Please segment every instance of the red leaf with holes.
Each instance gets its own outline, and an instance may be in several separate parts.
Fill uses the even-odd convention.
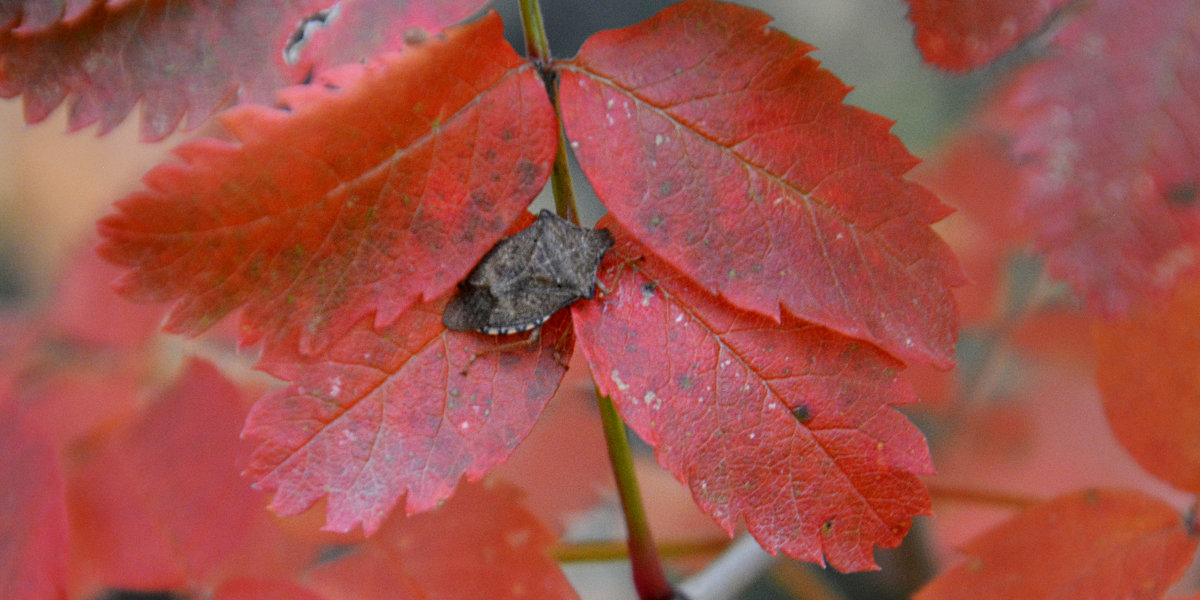
[[[1154,498],[1131,490],[1089,490],[1066,495],[1029,510],[972,541],[963,550],[969,555],[964,563],[938,576],[915,597],[919,600],[1043,598],[1091,600],[1104,599],[1158,599],[1183,573],[1197,548],[1197,539],[1189,536],[1179,512]]]
[[[612,397],[625,421],[656,449],[656,458],[690,488],[697,504],[729,532],[741,516],[764,549],[846,570],[874,569],[873,546],[895,547],[909,528],[914,515],[929,513],[929,496],[916,475],[932,471],[923,435],[892,406],[916,400],[898,373],[902,364],[870,345],[786,316],[782,325],[757,314],[734,308],[649,254],[622,229],[613,226],[618,242],[601,268],[604,279],[613,292],[598,301],[573,306],[578,337],[602,392]]]
[[[1180,273],[1194,268],[1200,236],[1200,113],[1195,108],[1200,99],[1200,6],[1189,0],[1134,3],[1115,0],[1097,0],[1055,36],[1052,56],[1024,70],[992,112],[991,119],[1015,138],[1014,150],[1026,171],[1020,192],[1027,217],[1036,228],[1052,272],[1068,280],[1095,309],[1107,315],[1124,313],[1138,298],[1163,292]]]
[[[267,102],[279,87],[301,82],[313,72],[337,64],[355,62],[384,51],[401,49],[414,30],[433,33],[470,15],[485,3],[480,0],[427,0],[398,3],[394,0],[354,0],[335,3],[327,0],[278,0],[271,2],[229,2],[218,0],[184,0],[177,2],[133,0],[98,2],[25,0],[0,6],[0,97],[24,96],[27,122],[39,122],[68,98],[71,130],[99,122],[101,134],[121,123],[140,98],[143,102],[141,128],[144,140],[159,140],[174,130],[184,117],[192,128],[232,102]],[[333,12],[319,21],[310,21],[303,44],[289,46],[308,18],[337,4]]]
[[[55,451],[49,440],[37,431],[23,418],[16,403],[9,401],[0,389],[0,506],[0,574],[0,597],[17,600],[35,600],[66,597],[67,577],[67,523],[64,482]]]
[[[642,24],[590,37],[574,60],[558,64],[563,120],[580,164],[607,208],[638,240],[690,278],[738,306],[780,320],[782,308],[800,318],[875,344],[903,359],[951,366],[957,315],[948,289],[963,282],[956,260],[929,226],[948,211],[930,192],[901,178],[917,162],[888,131],[891,121],[841,103],[849,89],[805,54],[813,48],[768,27],[769,16],[741,6],[694,0],[674,5]]]
[[[441,320],[446,298],[414,307],[385,329],[375,330],[368,317],[315,358],[277,352],[263,359],[258,367],[293,384],[260,400],[249,415],[244,434],[261,439],[248,471],[262,489],[277,492],[270,507],[284,515],[297,514],[328,494],[326,529],[346,531],[361,522],[367,534],[376,530],[393,506],[405,495],[407,513],[428,510],[449,496],[464,475],[474,481],[505,459],[529,432],[562,378],[574,341],[564,312],[542,327],[538,342],[511,351],[482,354],[471,363],[473,356],[496,345],[496,336],[444,330]],[[283,348],[295,347],[290,339]]]
[[[1094,328],[1098,362],[1097,377],[1110,427],[1119,441],[1145,469],[1178,488],[1195,493],[1200,491],[1200,376],[1196,367],[1200,360],[1200,281],[1191,278],[1181,283],[1170,301],[1141,307],[1119,323],[1095,323]]]
[[[1067,4],[1068,0],[988,0],[968,2],[957,0],[908,0],[910,7],[909,19],[914,23],[916,30],[916,44],[927,62],[952,71],[965,71],[987,64],[1042,28],[1050,15]]]
[[[187,164],[162,164],[146,176],[147,189],[118,202],[119,212],[99,222],[105,240],[99,250],[106,258],[135,268],[122,280],[121,289],[135,298],[157,300],[180,298],[168,317],[167,329],[194,335],[243,303],[241,342],[281,336],[286,328],[299,329],[298,341],[305,353],[313,353],[370,314],[378,327],[386,326],[417,301],[439,297],[451,289],[514,222],[544,183],[555,151],[554,114],[535,68],[521,60],[502,37],[500,17],[493,15],[399,54],[384,55],[369,64],[332,71],[314,85],[290,88],[280,95],[289,110],[247,106],[232,110],[222,121],[241,141],[237,145],[208,140],[186,144],[177,151]]]
[[[463,485],[454,496],[435,510],[406,518],[395,515],[367,543],[350,553],[317,567],[309,577],[309,586],[330,600],[386,600],[408,598],[573,599],[578,597],[555,561],[546,552],[556,538],[548,529],[525,511],[516,500],[518,494],[512,488],[497,486]]]

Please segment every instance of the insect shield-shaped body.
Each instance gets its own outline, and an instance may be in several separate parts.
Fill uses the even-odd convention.
[[[497,243],[458,286],[458,290],[445,309],[443,323],[447,329],[505,335],[531,330],[547,321],[554,313],[579,299],[593,297],[596,285],[596,273],[600,260],[615,241],[607,230],[594,230],[578,227],[544,209],[533,225]]]

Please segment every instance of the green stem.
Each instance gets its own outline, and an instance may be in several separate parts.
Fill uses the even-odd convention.
[[[574,195],[571,175],[568,164],[565,132],[563,131],[560,115],[559,122],[558,148],[552,169],[552,184],[557,214],[567,220],[577,225],[580,224]],[[552,84],[552,95],[553,103],[557,113],[557,79]]]
[[[568,164],[566,140],[558,105],[557,90],[557,76],[549,67],[552,59],[538,0],[520,0],[521,17],[525,32],[526,50],[528,56],[534,61],[542,75],[552,104],[559,117],[558,147],[552,169],[551,179],[557,214],[578,226],[579,222],[571,175]]]
[[[519,0],[520,12],[525,35],[526,51],[528,55],[540,68],[550,62],[550,55],[548,39],[546,35],[542,14],[538,0]]]
[[[593,542],[565,543],[557,545],[550,550],[551,555],[559,562],[568,563],[625,560],[630,556],[627,543],[623,541],[597,541]],[[688,558],[716,556],[731,546],[729,537],[722,536],[718,538],[669,542],[657,545],[660,557],[669,558]]]
[[[608,450],[628,530],[628,546],[635,587],[641,600],[667,600],[676,597],[664,574],[656,547],[651,536],[634,470],[632,456],[623,424],[611,400],[598,392],[597,396]],[[575,224],[579,222],[572,182],[567,161],[567,146],[557,99],[557,77],[550,67],[551,55],[538,0],[520,0],[521,19],[525,32],[527,54],[538,68],[544,80],[549,97],[558,117],[558,148],[551,174],[557,214]]]
[[[658,552],[651,535],[635,473],[633,460],[624,426],[610,398],[601,394],[597,391],[597,400],[601,415],[606,442],[628,531],[627,540],[635,588],[641,600],[666,600],[674,597],[674,592],[664,575]]]

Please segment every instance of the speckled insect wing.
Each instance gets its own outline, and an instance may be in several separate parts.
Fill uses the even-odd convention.
[[[550,212],[543,210],[534,224],[522,231],[501,241],[486,254],[459,287],[444,312],[443,323],[448,329],[480,331],[491,334],[510,334],[532,329],[542,324],[557,311],[579,299],[594,297],[597,267],[604,254],[614,243],[608,230],[591,230],[578,227]]]

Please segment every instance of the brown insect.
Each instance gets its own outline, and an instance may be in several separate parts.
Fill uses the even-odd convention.
[[[554,313],[580,299],[593,298],[597,283],[596,272],[601,259],[614,242],[609,231],[582,228],[544,209],[533,225],[497,243],[458,286],[458,290],[445,309],[443,323],[447,329],[505,335],[531,330],[546,322]]]

